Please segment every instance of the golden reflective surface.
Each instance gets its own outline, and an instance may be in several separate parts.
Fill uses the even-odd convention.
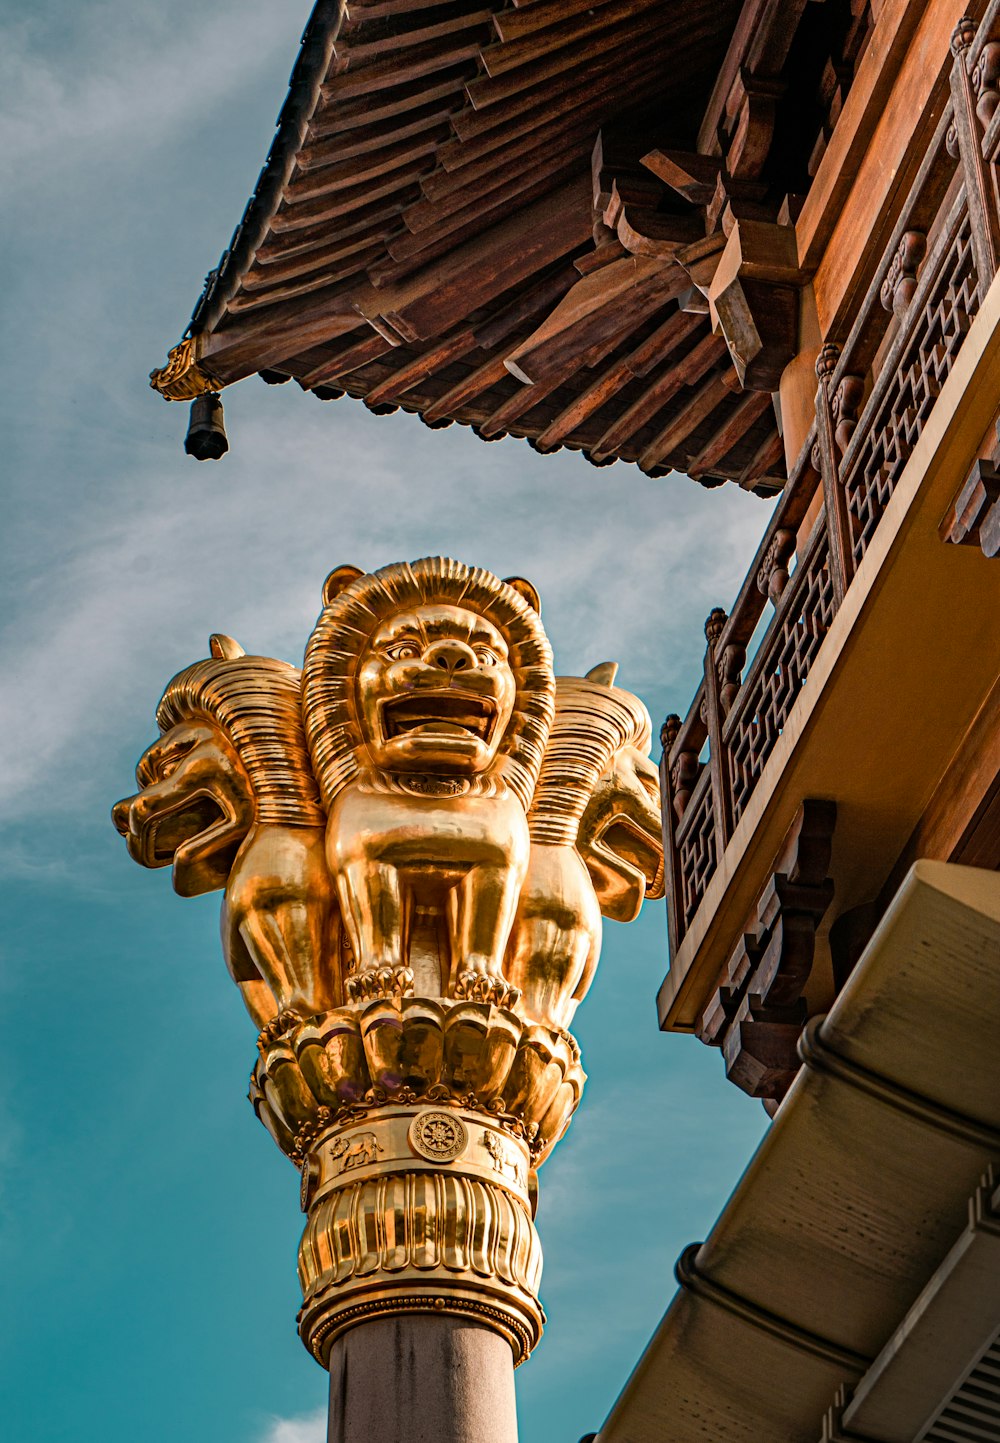
[[[303,1338],[322,1361],[336,1332],[374,1312],[417,1307],[476,1313],[505,1333],[520,1360],[540,1336],[540,1253],[531,1218],[535,1171],[566,1130],[585,1081],[569,1026],[600,959],[602,915],[631,921],[645,897],[663,893],[663,857],[649,715],[606,662],[580,677],[556,677],[533,586],[441,557],[364,573],[345,565],[330,573],[301,671],[276,659],[248,655],[229,637],[213,635],[209,655],[171,680],[156,710],[160,737],[139,759],[136,792],[115,805],[112,818],[136,862],[169,867],[182,896],[222,889],[223,954],[260,1033],[250,1100],[277,1143],[300,1167],[308,1222],[302,1246]]]

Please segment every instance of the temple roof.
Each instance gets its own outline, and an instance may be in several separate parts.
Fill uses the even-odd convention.
[[[517,0],[513,7],[502,0],[318,0],[304,34],[272,148],[233,240],[208,280],[181,345],[152,383],[171,399],[184,399],[259,372],[270,382],[293,378],[322,399],[359,396],[372,411],[415,410],[428,425],[468,424],[486,441],[517,434],[543,453],[567,445],[600,465],[624,458],[652,476],[679,469],[711,486],[728,478],[769,495],[783,483],[784,459],[769,389],[744,390],[723,338],[711,328],[706,287],[725,245],[727,193],[717,183],[733,86],[745,93],[753,67],[773,75],[785,60],[805,0]],[[788,34],[773,56],[766,49],[783,23]]]

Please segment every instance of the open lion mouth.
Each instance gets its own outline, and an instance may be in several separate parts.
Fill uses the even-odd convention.
[[[491,734],[497,713],[494,703],[488,699],[450,692],[436,692],[425,695],[411,695],[385,703],[382,710],[383,731],[387,739],[416,732],[425,732],[443,736],[462,734],[472,734],[485,741]]]
[[[178,848],[214,826],[223,816],[222,809],[214,799],[205,796],[191,799],[182,807],[172,809],[161,813],[148,824],[143,846],[153,865],[166,865],[172,860]]]
[[[601,844],[629,863],[645,876],[647,895],[652,898],[660,895],[664,877],[664,859],[658,844],[658,838],[652,839],[642,827],[621,813],[614,815],[602,830],[598,839]]]

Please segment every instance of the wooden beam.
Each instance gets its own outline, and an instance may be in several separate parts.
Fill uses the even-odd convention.
[[[659,261],[642,258],[625,257],[579,280],[538,328],[507,357],[507,368],[519,379],[528,384],[541,380],[560,362],[567,346],[574,352],[582,350],[587,332],[614,327],[621,338],[623,330],[623,307],[640,305],[645,311],[666,304],[671,298],[666,289],[674,278],[674,268]]]
[[[612,0],[562,23],[526,34],[523,38],[486,46],[481,57],[486,73],[492,78],[515,68],[541,60],[555,52],[567,49],[603,31],[613,31],[617,25],[627,25],[644,11],[660,7],[662,0]]]
[[[396,399],[406,391],[424,381],[440,369],[476,348],[477,343],[471,328],[467,327],[456,334],[441,341],[398,370],[368,392],[367,401],[371,404],[378,404]]]
[[[490,358],[474,369],[461,381],[455,384],[425,410],[424,421],[432,422],[452,416],[464,405],[509,376],[504,364],[503,357],[499,355]]]
[[[450,170],[440,168],[422,179],[421,189],[428,202],[437,203],[468,189],[468,199],[500,184],[504,176],[528,169],[541,157],[556,151],[564,157],[571,147],[582,156],[588,152],[593,137],[594,119],[592,113],[571,114],[555,124],[540,126],[526,135],[521,145],[516,144],[514,138],[500,140],[504,152],[498,155],[492,148],[477,159],[474,155]],[[495,136],[489,138],[496,145]]]
[[[395,116],[386,121],[370,125],[362,131],[335,132],[322,138],[313,139],[312,127],[308,133],[307,143],[297,152],[297,164],[304,169],[323,164],[333,164],[380,150],[384,147],[415,136],[447,123],[452,113],[459,108],[462,102],[456,90],[444,99],[419,107],[410,113],[410,119],[405,121]]]
[[[658,466],[719,406],[726,397],[732,395],[732,383],[731,374],[713,375],[672,418],[645,448],[637,460],[640,468],[645,471]]]
[[[774,433],[766,438],[735,480],[741,489],[750,490],[757,481],[766,476],[774,476],[779,486],[784,484],[785,478],[779,476],[774,469],[783,461],[784,445],[782,437],[775,428]]]
[[[361,206],[336,227],[336,235],[332,236],[330,227],[325,223],[316,223],[298,230],[285,232],[280,235],[270,233],[255,253],[254,264],[263,266],[295,256],[321,254],[327,246],[337,246],[346,239],[376,232],[383,236],[393,228],[382,224],[386,221],[398,220],[398,213],[407,196],[414,198],[420,197],[415,183],[409,189],[368,206]]]
[[[491,206],[478,208],[472,204],[443,221],[436,229],[415,234],[405,230],[387,242],[386,248],[392,260],[378,263],[368,271],[372,282],[377,288],[400,283],[433,260],[448,255],[467,243],[474,241],[494,226],[508,220],[512,212],[510,201],[502,192],[493,192]],[[525,209],[550,195],[561,180],[558,175],[533,179],[525,189],[519,189],[516,197],[518,209]]]
[[[686,475],[696,480],[709,471],[722,461],[773,403],[771,394],[760,392],[748,394],[741,399],[729,417],[686,468]]]
[[[325,260],[322,266],[303,275],[285,279],[267,275],[270,283],[256,288],[248,286],[245,276],[239,289],[227,304],[227,314],[236,314],[321,290],[331,284],[359,274],[366,266],[384,256],[384,246],[366,239],[361,249],[355,247],[350,254],[342,255],[338,261]]]
[[[702,317],[689,313],[675,311],[650,337],[626,357],[612,365],[560,412],[539,437],[539,443],[548,446],[557,444],[613,398],[623,386],[645,374],[654,366],[663,362],[674,352],[695,327],[702,323]]]
[[[322,87],[324,100],[337,100],[364,95],[401,85],[405,82],[436,74],[450,66],[479,59],[480,47],[477,39],[464,37],[447,46],[432,43],[399,52],[386,59],[343,71]]]
[[[582,161],[587,152],[590,129],[588,124],[582,131],[575,132],[577,142],[574,146],[567,136],[559,147],[551,145],[547,139],[507,157],[502,165],[484,162],[479,168],[478,185],[472,184],[476,176],[468,177],[461,171],[457,180],[445,175],[439,193],[410,205],[401,218],[413,234],[438,228],[441,222],[472,207],[481,209],[492,203],[495,194],[512,199],[536,177],[553,174],[564,169],[578,157]]]
[[[805,8],[806,0],[745,0],[724,60],[719,70],[699,128],[696,150],[707,155],[722,154],[720,136],[722,123],[731,91],[745,68],[749,75],[763,74],[774,76],[779,74]]]
[[[430,25],[388,32],[383,26],[372,26],[371,31],[363,26],[341,34],[334,46],[334,53],[338,59],[345,59],[350,68],[366,60],[376,59],[477,28],[485,28],[493,20],[492,10],[480,10],[451,16],[447,19]],[[372,39],[365,39],[366,34],[372,34]]]
[[[493,21],[497,35],[504,42],[514,41],[541,29],[572,19],[582,13],[591,13],[608,4],[611,0],[536,0],[533,4],[523,5],[518,9],[502,11],[494,16]]]
[[[392,350],[392,343],[384,337],[367,329],[364,335],[357,342],[341,351],[338,355],[317,366],[299,378],[304,386],[311,388],[338,380]]]
[[[520,419],[542,401],[563,382],[561,376],[535,385],[523,386],[503,403],[480,424],[480,430],[485,437],[492,438],[504,434],[514,422]]]
[[[361,235],[349,238],[342,243],[335,243],[324,249],[312,248],[289,258],[261,264],[255,262],[242,278],[241,291],[254,292],[263,291],[287,281],[317,274],[323,275],[339,261],[346,260],[375,246],[384,254],[384,242],[378,241],[370,230]]]
[[[357,328],[359,322],[355,304],[358,288],[353,284],[337,283],[327,290],[236,316],[225,315],[215,330],[204,335],[202,355],[211,373],[226,385],[262,369],[279,368],[284,360],[312,347],[326,343]]]
[[[588,118],[593,129],[621,87],[620,67],[612,65],[591,70],[589,80],[583,81],[572,72],[566,72],[564,82],[554,82],[529,92],[510,104],[477,112],[470,109],[455,114],[451,125],[459,137],[444,143],[438,150],[438,163],[447,171],[457,171],[526,137],[552,136],[571,123],[579,124]],[[629,83],[633,94],[641,96],[645,86],[662,75],[662,59],[656,54],[630,68]]]
[[[707,335],[676,365],[670,367],[660,374],[642,394],[622,412],[601,436],[592,453],[598,461],[615,453],[662,409],[683,386],[692,384],[714,366],[725,353],[725,343],[719,336]],[[696,316],[695,320],[704,321],[703,316]]]
[[[333,162],[320,160],[304,165],[299,161],[299,173],[285,188],[286,201],[293,203],[319,195],[330,194],[361,184],[366,184],[407,166],[410,162],[435,153],[440,142],[451,133],[446,123],[433,129],[375,151],[346,160]]]
[[[654,47],[646,47],[643,55],[635,56],[635,46],[624,43],[609,50],[604,48],[597,56],[585,51],[556,72],[531,85],[526,85],[508,98],[502,109],[491,105],[480,109],[466,108],[452,116],[452,126],[460,140],[464,142],[509,124],[515,118],[536,107],[542,107],[548,113],[576,108],[599,82],[613,82],[612,94],[620,90],[623,63],[629,66],[630,85],[636,98],[641,98],[646,85],[662,76],[662,57]]]
[[[299,230],[316,223],[325,223],[353,213],[360,207],[401,190],[409,183],[429,172],[434,166],[433,156],[424,155],[421,159],[411,162],[374,185],[365,184],[334,192],[331,196],[319,195],[310,200],[286,201],[271,219],[270,231],[277,234]]]
[[[407,113],[423,106],[462,94],[474,67],[468,63],[463,63],[439,75],[432,73],[420,84],[408,83],[378,98],[362,96],[348,102],[342,98],[335,104],[321,104],[310,123],[308,134],[311,142],[330,135],[341,137],[353,129],[363,128],[367,132],[369,127]]]
[[[475,109],[480,110],[502,102],[508,102],[523,91],[561,77],[572,62],[574,52],[564,53],[559,51],[495,77],[485,75],[469,82],[465,91]],[[619,34],[612,32],[604,53],[617,52],[618,63],[627,62],[636,52],[637,47],[654,44],[659,35],[672,35],[671,15],[662,7],[645,12],[640,23]],[[687,54],[697,48],[692,44],[677,46],[671,57],[672,64],[682,63]],[[586,59],[585,51],[580,57],[582,64]]]
[[[409,280],[373,291],[360,302],[359,308],[365,316],[383,316],[412,339],[433,337],[493,298],[535,274],[590,239],[589,178],[581,177],[567,183],[526,210],[522,210],[426,268]]]

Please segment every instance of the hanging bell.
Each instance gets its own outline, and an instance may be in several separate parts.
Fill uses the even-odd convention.
[[[199,460],[218,459],[228,451],[229,445],[225,429],[222,399],[216,392],[198,396],[192,403],[189,424],[185,441],[185,453]]]

